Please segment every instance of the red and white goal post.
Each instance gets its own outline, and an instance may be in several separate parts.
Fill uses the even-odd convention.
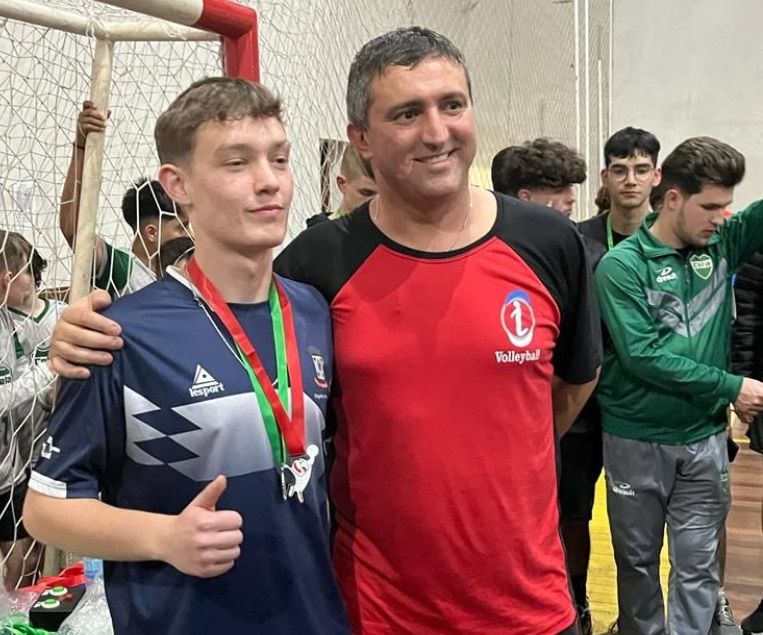
[[[121,200],[126,189],[139,177],[154,178],[158,167],[152,132],[157,115],[190,83],[206,76],[223,74],[259,80],[258,18],[254,9],[226,0],[0,0],[0,228],[22,233],[48,262],[42,292],[69,287],[69,301],[87,295],[92,285],[94,247],[97,233],[112,245],[128,250],[134,237],[121,215]],[[74,255],[59,229],[58,213],[63,184],[72,155],[76,117],[83,100],[90,99],[100,111],[112,110],[105,132],[87,135]],[[28,416],[22,409],[0,412],[0,420],[20,434],[24,426],[34,426],[30,403]],[[0,505],[0,517],[12,518],[18,529],[22,520],[19,505]],[[10,557],[7,548],[0,550],[0,572]],[[66,560],[58,556],[47,566],[49,572]],[[18,469],[28,470],[33,457],[29,456]],[[0,456],[0,465],[10,458]]]

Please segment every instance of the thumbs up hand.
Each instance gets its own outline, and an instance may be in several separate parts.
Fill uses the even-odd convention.
[[[231,510],[216,510],[217,503],[227,486],[226,478],[221,475],[208,484],[186,507],[179,515],[172,517],[165,539],[165,546],[162,559],[185,574],[205,578],[219,576],[232,568],[240,553],[240,546],[243,539],[241,514]]]

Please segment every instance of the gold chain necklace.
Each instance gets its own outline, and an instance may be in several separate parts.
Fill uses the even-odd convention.
[[[448,252],[452,251],[459,240],[467,224],[471,214],[472,208],[472,201],[471,190],[469,193],[469,204],[465,214],[463,223],[452,242],[444,252]],[[375,202],[376,212],[372,217],[372,218],[378,229],[379,225],[378,221],[381,211],[381,202],[378,196]]]

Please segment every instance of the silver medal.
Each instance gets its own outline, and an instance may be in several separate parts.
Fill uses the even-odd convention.
[[[304,492],[310,480],[314,462],[319,453],[319,448],[315,445],[309,445],[306,449],[306,456],[295,458],[290,465],[284,464],[281,470],[281,481],[282,491],[284,499],[296,496],[300,503],[304,502]]]

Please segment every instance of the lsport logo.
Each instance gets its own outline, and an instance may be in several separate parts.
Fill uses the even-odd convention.
[[[535,325],[535,315],[528,294],[522,290],[515,290],[506,297],[502,307],[500,316],[502,325],[512,345],[524,348],[532,342]]]
[[[201,366],[197,364],[193,382],[189,390],[190,397],[206,397],[210,394],[220,393],[224,391],[224,385],[216,380],[212,375]]]
[[[53,437],[50,434],[43,444],[41,451],[41,457],[45,459],[51,459],[54,453],[59,454],[61,449],[54,445]]]

